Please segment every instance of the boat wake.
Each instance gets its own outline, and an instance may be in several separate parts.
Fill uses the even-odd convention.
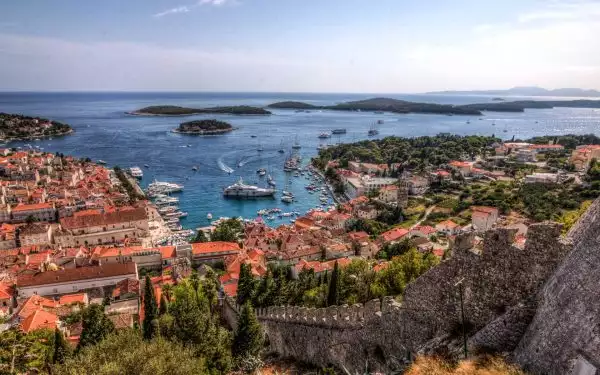
[[[225,164],[223,160],[223,156],[222,156],[218,158],[217,163],[218,167],[223,171],[227,173],[232,173],[234,170]]]

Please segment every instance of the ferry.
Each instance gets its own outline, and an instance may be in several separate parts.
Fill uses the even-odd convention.
[[[331,133],[334,134],[346,134],[347,130],[345,128],[341,128],[339,129],[333,129]]]
[[[142,170],[138,167],[132,167],[129,169],[129,173],[130,173],[132,177],[140,179],[143,178],[143,174]]]
[[[223,190],[223,194],[225,197],[244,198],[270,197],[274,196],[276,190],[269,188],[260,188],[256,186],[244,184],[242,178],[240,177],[239,181],[233,185],[229,186]]]

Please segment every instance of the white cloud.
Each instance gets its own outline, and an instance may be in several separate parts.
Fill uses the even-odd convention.
[[[600,16],[600,2],[592,0],[582,0],[580,1],[557,1],[549,3],[545,8],[536,9],[535,11],[524,13],[518,16],[518,22],[523,23],[542,21],[560,21],[583,20],[596,18]]]
[[[236,0],[198,0],[198,2],[194,4],[190,5],[184,5],[176,7],[154,14],[153,17],[158,18],[168,15],[176,14],[181,13],[185,13],[189,12],[194,8],[201,6],[220,6],[228,4],[237,4]]]
[[[172,8],[165,11],[154,14],[153,17],[159,18],[167,15],[181,13],[185,13],[190,11],[190,8],[187,6],[177,6],[179,7]]]

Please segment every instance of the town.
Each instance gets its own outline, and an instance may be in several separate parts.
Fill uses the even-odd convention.
[[[375,162],[370,154],[361,159],[360,147],[390,155],[392,140],[336,146],[321,151],[310,168],[324,174],[339,203],[333,210],[312,210],[289,225],[271,228],[261,220],[219,219],[210,227],[202,228],[194,239],[164,245],[164,237],[172,234],[153,203],[138,194],[134,180],[87,160],[33,150],[0,149],[1,196],[0,201],[0,312],[4,329],[19,329],[26,335],[44,328],[59,331],[73,348],[79,346],[83,330],[81,311],[96,304],[117,329],[144,325],[148,295],[153,297],[157,306],[170,303],[172,287],[194,276],[216,272],[220,302],[241,305],[250,300],[255,308],[288,305],[318,308],[334,305],[364,303],[372,299],[402,294],[407,285],[431,268],[451,258],[458,239],[469,233],[469,251],[481,254],[486,231],[499,228],[515,230],[514,245],[524,249],[530,225],[547,220],[561,221],[566,232],[587,209],[600,190],[600,139],[592,136],[570,136],[503,142],[493,137],[473,138],[442,135],[428,139],[414,138],[411,142],[440,142],[432,148],[443,149],[449,141],[457,145],[455,158],[400,159]],[[341,277],[344,290],[331,292],[332,279]],[[477,146],[465,151],[467,143],[474,142]]]

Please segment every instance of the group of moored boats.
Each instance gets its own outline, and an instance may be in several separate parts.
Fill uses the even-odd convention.
[[[163,219],[169,229],[173,231],[181,231],[183,230],[179,220],[188,216],[187,212],[180,211],[178,206],[179,200],[178,198],[169,195],[169,194],[181,192],[184,188],[183,185],[167,182],[155,181],[149,184],[147,191],[148,196],[152,198],[154,203],[158,208],[158,212]]]

